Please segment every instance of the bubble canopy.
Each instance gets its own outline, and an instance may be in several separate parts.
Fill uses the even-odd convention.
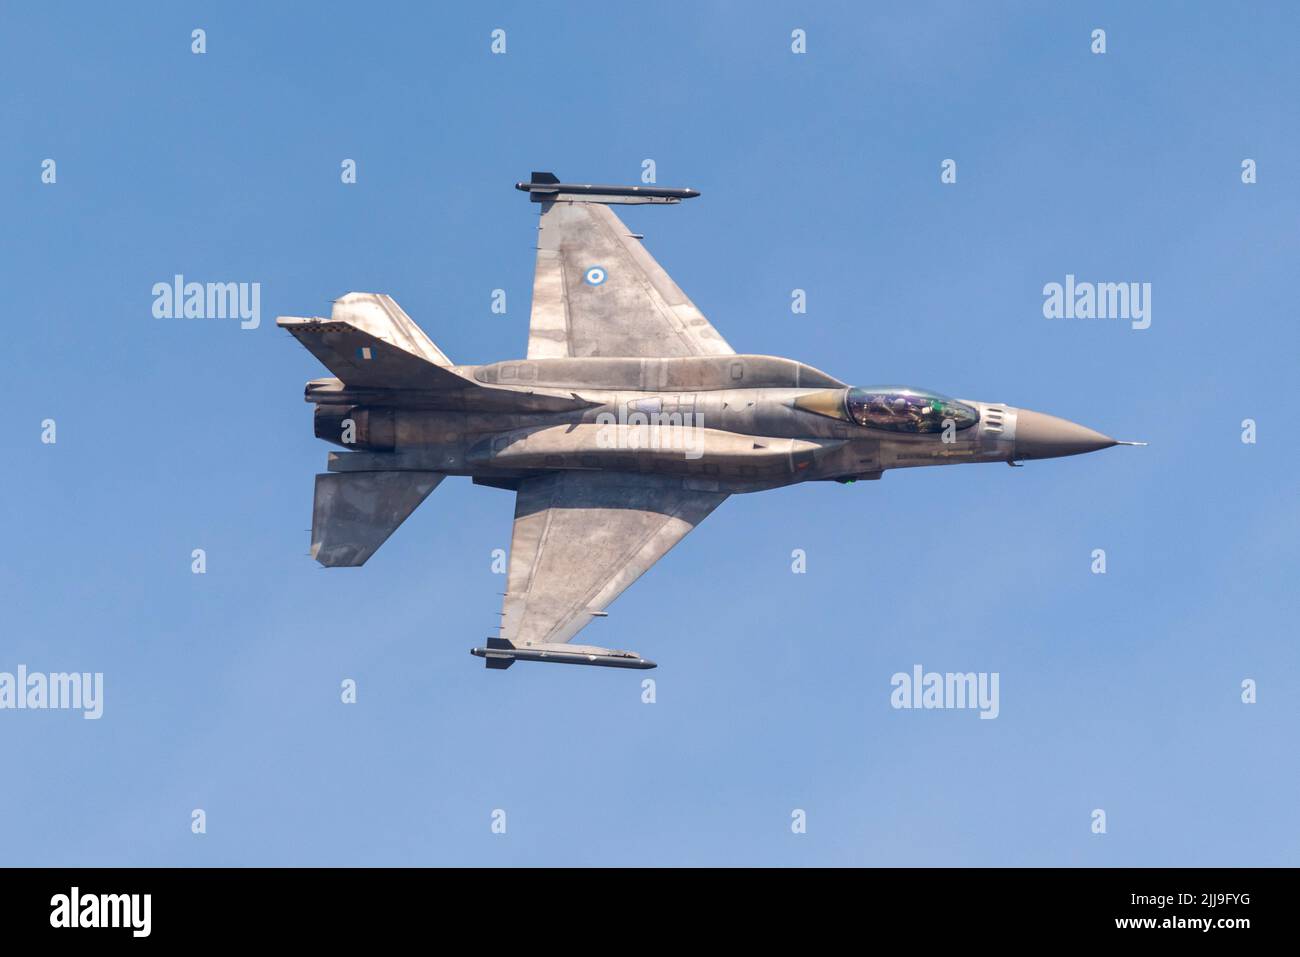
[[[924,390],[904,387],[855,387],[847,390],[844,405],[848,418],[856,424],[890,431],[923,434],[942,432],[947,420],[951,420],[957,430],[968,428],[979,422],[979,413],[975,408],[946,396]]]
[[[943,432],[946,422],[951,421],[956,430],[968,429],[979,421],[979,411],[967,404],[937,393],[915,388],[888,386],[884,387],[856,387],[843,390],[828,390],[806,395],[795,400],[795,406],[806,411],[841,419],[864,427],[902,433],[929,434]]]

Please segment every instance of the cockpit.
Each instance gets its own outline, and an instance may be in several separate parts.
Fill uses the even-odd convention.
[[[928,391],[903,387],[855,387],[839,392],[814,393],[796,400],[796,406],[805,410],[843,419],[864,427],[902,433],[927,434],[942,432],[949,420],[957,431],[976,425],[979,419],[979,410],[954,399]]]
[[[978,422],[979,412],[972,407],[947,397],[925,391],[902,388],[850,388],[846,394],[845,405],[850,419],[859,425],[898,432],[919,433],[933,433],[943,431],[945,420],[951,420],[958,431],[967,428]]]

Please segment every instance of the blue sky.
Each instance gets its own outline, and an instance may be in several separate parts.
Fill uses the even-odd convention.
[[[0,670],[104,672],[104,716],[0,710],[0,863],[91,865],[471,864],[1297,865],[1297,619],[1296,292],[1300,223],[1294,5],[656,4],[383,5],[145,4],[131,9],[10,2],[0,34],[0,180],[8,342]],[[703,197],[677,207],[619,211],[737,351],[792,356],[854,383],[902,382],[1054,413],[1150,446],[1027,465],[897,471],[874,483],[812,485],[731,499],[582,636],[658,660],[656,704],[641,703],[640,672],[521,665],[498,674],[465,653],[494,629],[503,586],[490,554],[510,541],[511,494],[447,480],[363,569],[320,570],[306,555],[313,475],[326,461],[301,386],[324,370],[273,322],[276,314],[321,315],[346,290],[389,292],[456,362],[490,362],[525,350],[537,208],[510,187],[534,168],[585,181],[636,182],[645,158],[656,160],[659,184],[698,187]],[[928,670],[999,672],[1001,715],[891,709],[890,677],[919,663]],[[1152,326],[1044,319],[1041,287],[1065,278],[1152,283]],[[179,272],[192,280],[261,282],[262,325],[153,318],[151,286]],[[791,289],[807,289],[808,314],[790,313]],[[191,549],[207,550],[207,575],[190,574]],[[359,683],[355,706],[338,701],[343,678]],[[507,290],[507,315],[490,313],[492,289]],[[339,183],[344,158],[358,161],[358,183]],[[189,52],[193,28],[207,30],[207,54]],[[807,54],[789,52],[793,28],[807,30]],[[1107,550],[1107,575],[1089,572],[1094,548]],[[1241,184],[1242,159],[1257,160],[1258,183]],[[957,184],[939,183],[944,158],[957,160]],[[1258,681],[1258,704],[1240,702],[1244,678]],[[1258,421],[1258,443],[1241,443],[1242,419]],[[488,52],[496,27],[507,30],[507,54]],[[57,444],[40,443],[43,419],[57,420]],[[807,834],[791,834],[792,809],[807,811]],[[1089,53],[1095,27],[1107,30],[1107,53]],[[57,183],[41,184],[42,159],[57,160]],[[492,810],[507,811],[507,834],[490,833]],[[207,834],[190,833],[193,808],[207,812]],[[790,573],[794,548],[807,552],[807,574]],[[1107,834],[1090,832],[1095,808],[1107,812]]]

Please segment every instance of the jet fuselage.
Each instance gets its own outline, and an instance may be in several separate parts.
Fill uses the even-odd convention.
[[[536,171],[521,188],[539,208],[526,358],[483,365],[456,365],[388,294],[352,291],[333,300],[328,317],[281,316],[276,320],[335,376],[308,382],[306,399],[316,405],[315,435],[342,447],[314,479],[310,556],[326,568],[362,566],[449,474],[516,493],[508,561],[492,568],[506,575],[497,633],[471,652],[496,671],[522,660],[643,669],[655,666],[635,653],[570,642],[731,495],[812,481],[877,479],[888,469],[1057,457],[1122,444],[1073,422],[1004,404],[960,399],[905,386],[854,387],[801,362],[770,356],[738,354],[610,206],[676,204],[699,195],[695,189],[565,183],[552,172]]]
[[[1111,439],[1073,423],[999,403],[950,399],[899,387],[859,390],[886,404],[894,396],[914,393],[935,399],[936,412],[924,407],[925,423],[890,418],[886,426],[859,424],[846,409],[849,386],[803,363],[763,355],[658,359],[576,358],[507,361],[481,366],[456,366],[451,371],[493,390],[354,390],[331,378],[308,383],[307,400],[317,403],[316,434],[355,453],[332,458],[330,471],[373,470],[370,453],[383,455],[384,467],[470,476],[484,484],[511,487],[520,479],[550,471],[600,470],[677,475],[724,492],[754,491],[805,481],[875,479],[888,469],[973,462],[1009,462],[1089,451],[1117,444]],[[948,408],[968,410],[945,417]]]

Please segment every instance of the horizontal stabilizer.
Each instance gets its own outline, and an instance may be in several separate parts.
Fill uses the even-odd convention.
[[[313,512],[311,556],[326,567],[359,566],[365,563],[445,477],[442,473],[427,471],[369,471],[365,472],[332,472],[316,475]]]

